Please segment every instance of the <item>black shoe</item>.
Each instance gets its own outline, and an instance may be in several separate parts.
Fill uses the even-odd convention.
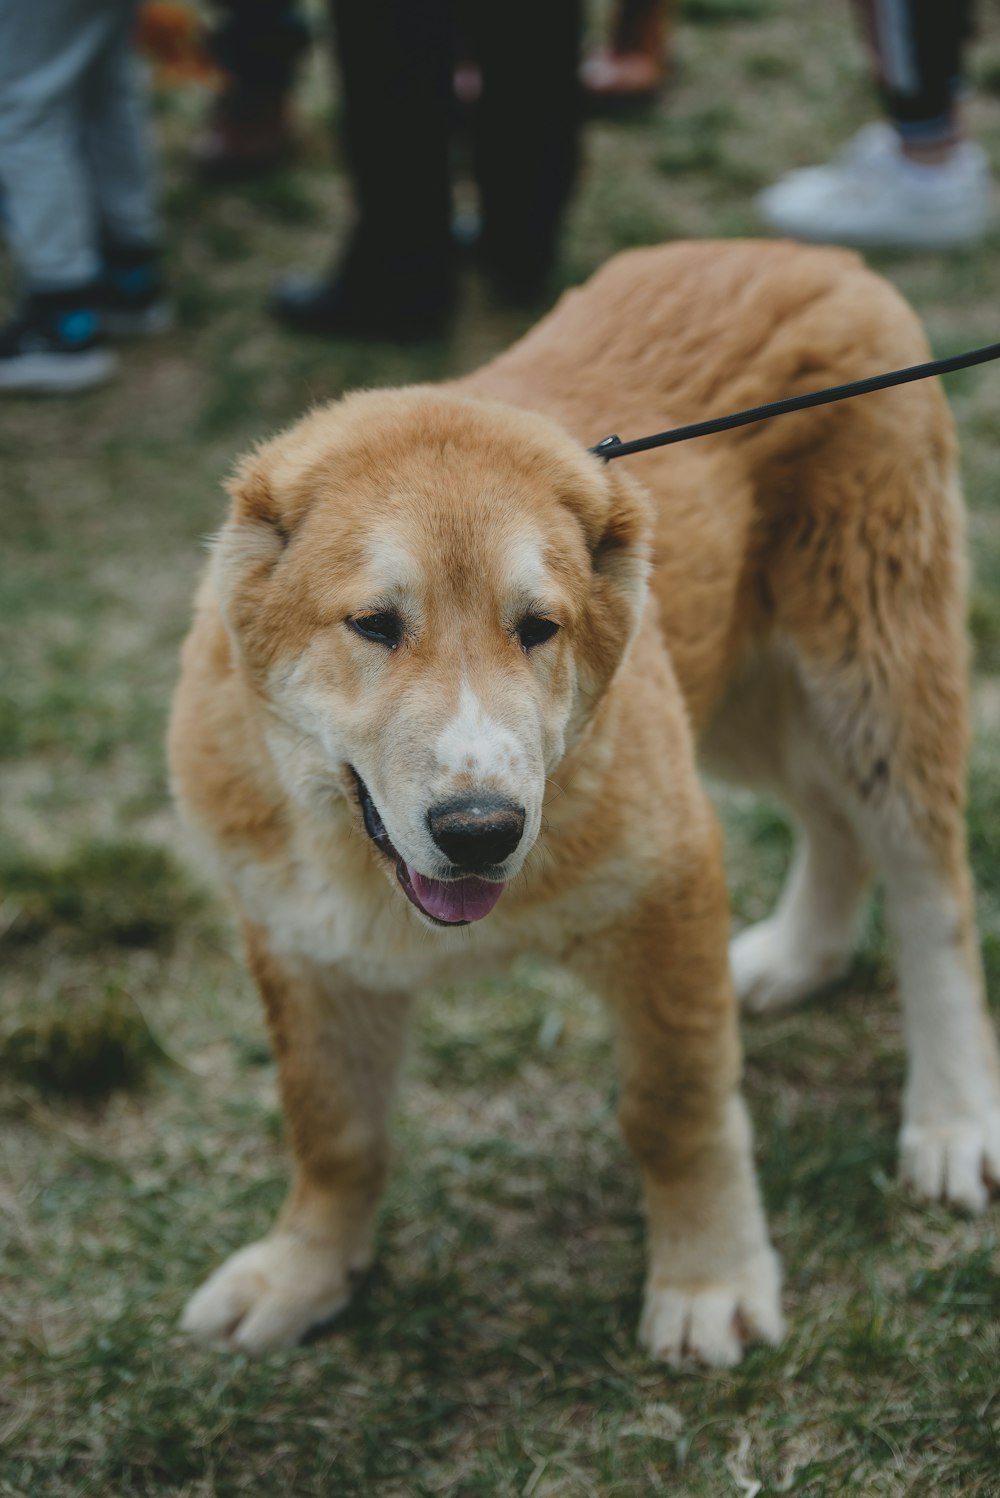
[[[454,308],[455,284],[453,256],[450,250],[445,255],[374,269],[367,266],[362,274],[357,268],[358,254],[353,254],[345,265],[328,277],[286,276],[276,285],[270,300],[270,310],[285,325],[296,330],[323,336],[410,342],[434,339],[445,334]]]
[[[107,332],[114,337],[132,337],[157,334],[168,330],[173,324],[173,310],[166,296],[160,265],[160,251],[155,248],[129,248],[108,244],[104,248],[101,278],[101,298]]]
[[[0,329],[0,391],[31,393],[66,393],[89,388],[107,380],[118,366],[115,354],[106,347],[106,332],[101,306],[100,288],[94,284],[57,292],[28,294],[15,317]]]

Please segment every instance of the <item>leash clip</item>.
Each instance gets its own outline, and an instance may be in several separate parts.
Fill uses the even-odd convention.
[[[592,453],[607,462],[613,454],[614,449],[622,445],[621,438],[617,435],[609,435],[588,450]]]

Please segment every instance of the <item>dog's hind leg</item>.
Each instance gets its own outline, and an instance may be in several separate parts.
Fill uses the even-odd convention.
[[[855,946],[859,908],[867,883],[867,862],[855,834],[822,786],[817,785],[809,799],[788,797],[797,814],[797,846],[780,900],[771,916],[739,933],[730,944],[730,957],[735,988],[742,1006],[752,1013],[790,1007],[840,980],[849,970]]]
[[[250,962],[267,1009],[295,1168],[292,1190],[274,1229],[264,1238],[235,1253],[218,1268],[187,1303],[182,1328],[200,1340],[247,1353],[261,1353],[295,1344],[312,1328],[328,1321],[348,1302],[356,1279],[371,1261],[375,1212],[388,1169],[387,1111],[403,1043],[410,1000],[402,994],[370,993],[336,974],[304,960],[273,956],[260,929],[246,928]]]
[[[863,846],[884,886],[889,925],[897,947],[908,1062],[901,1137],[901,1174],[920,1194],[977,1210],[987,1202],[987,1183],[1000,1181],[1000,1060],[986,1008],[965,827],[968,720],[965,624],[959,547],[960,512],[954,487],[904,488],[897,475],[897,488],[871,491],[870,504],[850,525],[844,520],[826,552],[828,571],[810,570],[813,610],[783,621],[795,655],[800,693],[829,794]],[[878,508],[891,498],[899,507],[894,526]]]
[[[901,1138],[901,1175],[921,1196],[944,1198],[975,1212],[987,1202],[987,1182],[1000,1183],[1000,1067],[995,1036],[986,1009],[970,878],[966,865],[964,828],[959,825],[935,833],[910,815],[900,825],[884,822],[873,829],[872,844],[884,882],[889,921],[896,939],[908,1058]]]
[[[996,1040],[986,1009],[964,819],[964,706],[953,660],[950,667],[928,656],[920,663],[921,692],[909,685],[905,728],[899,723],[887,734],[884,751],[860,782],[855,774],[849,790],[857,826],[884,886],[888,921],[896,944],[908,1061],[901,1136],[901,1175],[922,1195],[977,1210],[987,1203],[987,1182],[1000,1182],[1000,1070]]]
[[[790,1007],[840,979],[849,969],[855,946],[859,913],[868,884],[869,862],[838,794],[836,773],[828,766],[791,663],[777,652],[761,656],[733,686],[702,742],[702,759],[707,767],[725,778],[771,792],[781,800],[796,821],[797,846],[779,903],[771,916],[739,933],[730,944],[730,957],[735,989],[742,1006],[753,1012]]]

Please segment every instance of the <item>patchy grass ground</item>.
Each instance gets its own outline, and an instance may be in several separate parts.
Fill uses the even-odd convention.
[[[398,1158],[372,1279],[334,1334],[258,1365],[192,1350],[175,1331],[182,1300],[221,1255],[264,1230],[284,1191],[281,1123],[263,1027],[224,915],[183,871],[164,783],[162,728],[202,542],[221,516],[219,480],[237,452],[317,399],[359,383],[431,378],[467,369],[509,340],[522,324],[492,309],[470,273],[462,321],[448,344],[410,352],[297,342],[271,327],[259,308],[274,272],[324,263],[347,201],[326,141],[322,82],[314,78],[302,167],[244,194],[206,195],[185,180],[182,148],[201,101],[177,96],[162,103],[177,331],[126,356],[123,377],[109,389],[67,402],[6,401],[0,411],[0,960],[0,1493],[6,1498],[133,1495],[529,1495],[996,1494],[1000,1489],[998,1209],[975,1222],[916,1207],[892,1183],[901,1065],[900,1026],[878,913],[848,988],[799,1014],[747,1025],[748,1085],[771,1224],[787,1270],[788,1341],[777,1351],[754,1351],[735,1372],[674,1374],[646,1364],[633,1346],[643,1260],[636,1185],[616,1132],[605,1019],[559,976],[528,966],[505,982],[438,995],[425,1004],[399,1112]],[[821,158],[871,113],[869,87],[845,9],[774,0],[687,0],[671,96],[639,124],[593,126],[563,269],[577,281],[617,247],[681,235],[755,233],[752,192],[789,166]],[[988,970],[1000,990],[1000,369],[993,365],[952,380],[972,513],[978,728],[970,818]],[[1000,336],[1000,235],[971,253],[877,259],[919,309],[941,353]],[[754,919],[771,905],[788,852],[788,835],[774,808],[731,795],[723,801],[737,918]],[[984,13],[970,121],[1000,169],[1000,25]]]

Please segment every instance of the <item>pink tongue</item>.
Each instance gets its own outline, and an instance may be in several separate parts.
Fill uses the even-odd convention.
[[[412,889],[419,903],[426,913],[440,921],[449,923],[472,922],[482,919],[494,908],[506,886],[504,882],[489,882],[473,877],[452,881],[433,880],[421,875],[407,863],[406,868]]]

